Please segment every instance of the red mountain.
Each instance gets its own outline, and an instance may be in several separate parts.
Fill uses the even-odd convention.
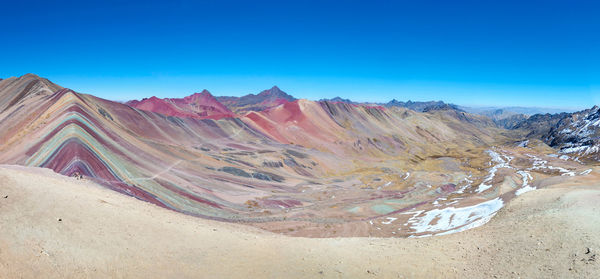
[[[140,101],[136,100],[129,101],[126,104],[132,107],[143,110],[159,113],[170,116],[187,117],[205,119],[219,119],[227,117],[233,117],[236,115],[225,106],[215,99],[209,91],[204,90],[200,93],[195,93],[189,96],[182,98],[166,98],[162,99],[155,97],[145,98]]]

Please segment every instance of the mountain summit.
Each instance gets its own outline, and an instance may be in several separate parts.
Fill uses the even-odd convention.
[[[1,112],[16,104],[20,103],[32,96],[39,95],[50,95],[63,87],[55,84],[44,78],[42,78],[34,74],[29,73],[20,77],[13,77],[6,79],[0,79],[0,103],[0,112]]]
[[[281,90],[278,86],[273,86],[271,89],[264,90],[257,94],[250,94],[240,97],[234,97],[228,96],[218,97],[216,98],[231,110],[239,114],[243,114],[250,111],[260,111],[296,100],[294,97]]]
[[[264,90],[257,95],[255,95],[262,98],[283,99],[284,99],[288,101],[292,101],[296,100],[294,97],[281,90],[278,86],[273,86],[272,88],[265,90]],[[254,94],[249,94],[251,95],[247,95],[247,96],[251,96]]]

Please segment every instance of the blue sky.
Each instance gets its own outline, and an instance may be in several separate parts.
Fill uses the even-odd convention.
[[[600,103],[598,55],[600,22],[596,13],[600,7],[592,2],[580,1],[347,1],[51,1],[6,1],[2,3],[0,57],[0,77],[18,76],[30,72],[38,74],[66,87],[110,99],[124,100],[155,95],[161,97],[181,97],[206,88],[216,95],[241,95],[258,92],[274,85],[299,98],[317,99],[340,96],[359,101],[383,102],[395,98],[399,100],[442,100],[463,105],[525,106],[581,108]]]

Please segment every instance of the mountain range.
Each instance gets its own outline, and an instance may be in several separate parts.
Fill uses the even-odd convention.
[[[506,202],[529,185],[525,172],[540,184],[556,175],[582,173],[587,164],[598,164],[599,107],[579,112],[525,117],[508,129],[484,115],[472,114],[457,106],[440,102],[400,102],[394,100],[386,104],[364,104],[350,102],[341,98],[317,101],[294,98],[277,87],[241,97],[215,97],[207,90],[182,98],[149,98],[120,103],[73,91],[32,74],[0,80],[0,163],[48,168],[67,176],[85,177],[118,192],[189,215],[232,222],[241,222],[272,231],[302,236],[379,235],[417,236],[456,230],[485,219],[483,215],[441,228],[410,225],[440,207]],[[406,223],[402,229],[372,226],[373,222],[387,222],[388,218]],[[525,161],[533,164],[542,157],[553,166],[524,169]],[[505,177],[511,177],[520,188],[503,187]],[[559,160],[549,156],[555,153],[569,155],[573,160]],[[409,210],[421,212],[412,216],[402,213]],[[519,165],[510,166],[514,159]]]

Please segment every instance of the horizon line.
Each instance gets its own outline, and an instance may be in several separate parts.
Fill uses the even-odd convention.
[[[113,101],[123,103],[134,100],[140,100],[154,97],[162,99],[167,98],[181,98],[205,91],[208,91],[213,97],[242,97],[250,95],[257,95],[265,91],[276,88],[296,99],[301,99],[313,101],[330,100],[336,98],[345,99],[358,104],[373,105],[385,105],[394,100],[401,102],[415,102],[419,103],[434,102],[442,102],[449,105],[455,105],[462,108],[485,109],[491,110],[496,109],[518,108],[548,110],[560,110],[564,112],[573,112],[588,109],[596,105],[600,105],[592,103],[591,105],[587,106],[582,105],[578,106],[529,106],[520,104],[504,105],[494,105],[487,103],[471,104],[467,104],[460,102],[454,102],[441,99],[431,99],[413,100],[409,98],[391,97],[386,101],[378,101],[358,99],[351,97],[345,97],[342,95],[337,95],[333,97],[323,97],[317,98],[303,97],[299,97],[284,90],[277,84],[274,84],[267,89],[263,89],[256,93],[226,94],[213,94],[210,89],[205,88],[201,90],[192,90],[191,93],[185,93],[179,97],[160,97],[156,94],[143,96],[145,97],[122,99],[108,97],[101,93],[92,93],[86,90],[77,90],[73,87],[65,86],[64,88],[70,89],[79,93],[87,94]],[[0,80],[6,80],[12,78],[21,78],[25,76],[30,75],[43,79],[45,79],[62,87],[62,84],[56,83],[52,80],[34,73],[29,72],[20,76],[11,76],[7,78],[0,77]],[[139,93],[145,90],[138,90]],[[395,95],[393,94],[386,95],[384,96]]]

